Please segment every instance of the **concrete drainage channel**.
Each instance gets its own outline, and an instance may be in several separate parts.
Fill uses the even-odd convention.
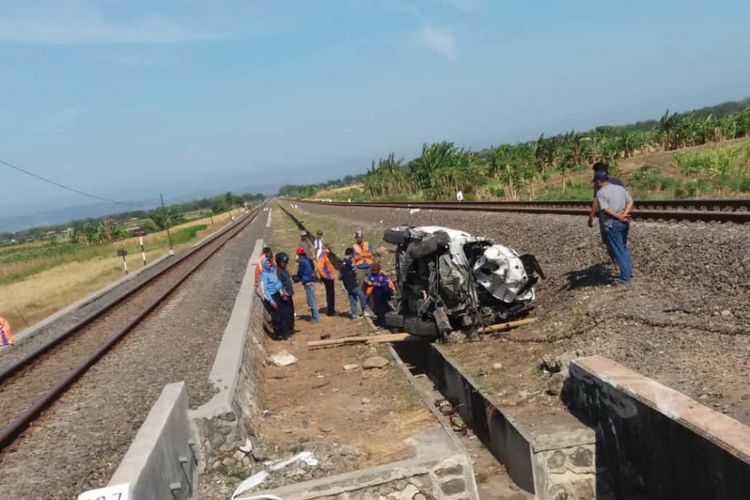
[[[648,378],[604,358],[594,357],[572,360],[563,392],[569,411],[531,419],[519,417],[512,409],[499,408],[439,345],[423,343],[394,344],[390,351],[416,391],[425,396],[414,376],[426,376],[488,450],[503,464],[516,485],[535,498],[556,500],[598,498],[648,499],[653,498],[750,498],[750,428]],[[166,386],[108,487],[80,495],[80,500],[171,499],[197,499],[197,475],[206,465],[206,456],[220,449],[234,446],[253,434],[253,423],[257,418],[257,365],[266,355],[261,344],[263,308],[252,289],[239,295],[226,334],[225,357],[217,356],[217,366],[223,366],[222,374],[211,378],[220,391],[212,402],[188,416],[187,401],[182,384]],[[441,425],[412,438],[417,455],[408,460],[282,487],[272,491],[247,493],[236,498],[331,499],[478,498],[471,461],[461,443],[430,400],[425,399]],[[249,277],[262,242],[259,241],[246,273]],[[225,438],[212,444],[213,435]],[[289,214],[303,228],[301,221]]]

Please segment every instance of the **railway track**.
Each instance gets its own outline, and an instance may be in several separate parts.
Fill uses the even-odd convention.
[[[688,200],[636,200],[633,215],[634,220],[708,222],[730,222],[739,224],[750,223],[750,199],[690,199]],[[503,212],[549,214],[584,216],[589,214],[590,202],[584,201],[484,201],[456,202],[438,201],[416,202],[355,202],[300,200],[309,203],[324,205],[352,207],[372,207],[410,209],[423,209],[465,211]]]
[[[58,334],[11,362],[0,368],[0,422],[6,423],[0,430],[0,451],[10,445],[41,413],[58,399],[69,387],[123,338],[155,310],[191,275],[226,244],[252,222],[258,214],[259,207],[249,214],[211,236],[202,243],[183,252],[157,273],[147,278],[115,300],[93,311]]]

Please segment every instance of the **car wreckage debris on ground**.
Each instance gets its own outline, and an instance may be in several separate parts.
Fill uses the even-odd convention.
[[[469,337],[475,337],[480,329],[496,323],[526,316],[532,308],[536,296],[535,285],[544,274],[536,258],[529,254],[519,255],[515,250],[496,243],[488,238],[475,237],[463,231],[437,226],[396,226],[385,230],[384,242],[396,245],[396,276],[397,290],[394,309],[385,316],[385,327],[400,329],[413,335],[429,337],[445,337],[452,331],[465,331]]]

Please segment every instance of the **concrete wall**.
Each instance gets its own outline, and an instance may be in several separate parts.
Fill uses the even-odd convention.
[[[193,439],[187,415],[188,403],[184,382],[166,385],[135,437],[125,456],[109,482],[109,487],[102,490],[95,490],[81,494],[78,499],[101,498],[110,498],[105,492],[127,485],[128,496],[120,500],[156,500],[163,499],[186,500],[196,498],[197,476],[197,459],[193,451]]]
[[[572,408],[584,419],[597,428],[600,438],[597,455],[604,461],[612,482],[612,492],[616,498],[750,499],[750,428],[638,373],[632,371],[606,358],[592,356],[571,362],[569,386]]]
[[[461,370],[459,365],[447,355],[439,345],[427,345],[420,343],[403,343],[397,345],[396,349],[403,360],[421,368],[440,391],[453,405],[463,419],[481,441],[504,466],[515,483],[520,487],[540,499],[574,498],[579,499],[595,498],[595,492],[602,472],[596,461],[596,435],[593,429],[585,425],[569,414],[560,411],[555,414],[518,418],[511,408],[500,408],[493,403],[491,397],[483,393],[475,382]]]

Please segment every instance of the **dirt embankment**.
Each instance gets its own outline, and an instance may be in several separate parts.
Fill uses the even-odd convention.
[[[378,247],[383,228],[390,224],[443,225],[489,236],[522,252],[536,253],[548,277],[538,286],[537,323],[501,338],[487,339],[479,344],[461,344],[451,347],[455,355],[503,405],[557,405],[558,399],[545,393],[548,378],[539,368],[542,355],[552,353],[567,358],[595,354],[606,356],[675,388],[724,413],[750,425],[750,390],[747,386],[747,374],[750,369],[750,227],[730,225],[636,223],[631,230],[630,241],[635,270],[633,285],[621,287],[611,285],[613,274],[597,230],[587,228],[585,219],[567,216],[420,211],[334,207],[300,204],[301,208],[318,217],[330,217],[343,227],[364,227],[374,245]],[[495,362],[504,366],[497,370],[488,370]]]

